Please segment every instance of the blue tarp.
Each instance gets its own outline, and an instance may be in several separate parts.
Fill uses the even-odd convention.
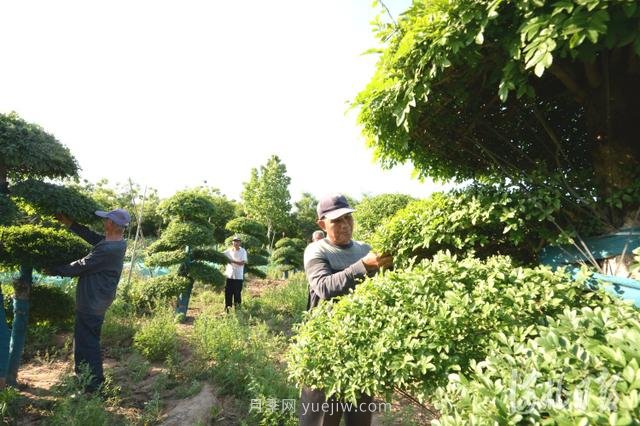
[[[640,247],[640,228],[626,228],[612,234],[584,239],[585,244],[595,260],[600,260],[616,256],[625,253],[629,254],[635,249]],[[567,246],[546,247],[541,251],[540,256],[541,263],[548,266],[557,267],[575,265],[584,263],[589,264],[590,260],[585,255],[586,251],[583,247],[582,252],[574,246]],[[605,282],[605,287],[607,291],[626,300],[633,300],[636,306],[640,307],[640,281],[634,279],[594,273],[591,279],[594,283]],[[579,268],[572,268],[574,275],[579,272]]]

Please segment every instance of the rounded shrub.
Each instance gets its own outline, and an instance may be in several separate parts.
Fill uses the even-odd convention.
[[[426,401],[439,386],[446,385],[450,373],[468,373],[473,361],[486,358],[495,333],[508,333],[512,328],[546,324],[548,316],[556,316],[567,307],[607,305],[611,298],[602,292],[590,292],[584,288],[584,280],[574,281],[562,271],[554,272],[545,267],[529,268],[515,267],[507,257],[494,257],[483,261],[473,258],[458,259],[450,255],[441,253],[409,270],[386,272],[358,285],[353,294],[314,308],[301,328],[289,353],[291,377],[299,384],[325,390],[329,394],[335,394],[354,400],[359,393],[390,395],[394,388],[399,388],[420,401]]]
[[[73,323],[75,311],[75,301],[73,297],[67,293],[59,286],[46,284],[39,284],[32,287],[30,293],[29,324],[47,323],[53,326],[64,329],[69,327]],[[3,286],[2,291],[4,295],[4,307],[8,321],[13,321],[13,304],[12,300],[13,290],[12,286]]]

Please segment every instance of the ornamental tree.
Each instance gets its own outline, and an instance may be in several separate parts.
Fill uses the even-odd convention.
[[[232,240],[235,235],[239,236],[242,242],[241,245],[247,252],[248,261],[244,269],[246,272],[261,278],[266,278],[265,272],[258,267],[267,265],[269,253],[265,247],[267,243],[267,234],[266,229],[262,224],[255,220],[245,217],[239,217],[229,221],[226,225],[226,229],[232,234],[225,240],[225,246],[229,248],[232,244]]]
[[[244,184],[242,195],[243,207],[247,215],[261,223],[266,227],[266,235],[269,247],[273,246],[277,232],[286,228],[290,221],[290,195],[288,187],[291,180],[286,174],[286,167],[277,155],[273,155],[259,170],[254,167],[251,171],[250,181]]]
[[[458,180],[489,178],[519,184],[524,189],[533,184],[553,187],[564,197],[573,201],[570,213],[578,220],[593,216],[599,219],[594,233],[634,222],[640,198],[638,179],[640,148],[637,139],[640,129],[640,10],[637,0],[461,0],[457,1],[415,1],[396,23],[378,23],[377,35],[384,44],[374,77],[354,102],[360,109],[359,120],[369,143],[384,166],[411,160],[421,176]]]
[[[86,223],[96,219],[92,213],[100,207],[90,198],[74,189],[42,181],[46,178],[53,179],[77,176],[78,165],[68,149],[38,125],[26,122],[14,113],[5,115],[0,113],[0,266],[17,269],[21,274],[14,280],[14,317],[10,341],[0,341],[0,362],[8,362],[7,383],[15,384],[26,333],[28,318],[30,290],[33,283],[33,271],[66,263],[85,256],[91,247],[82,240],[61,227],[51,217],[61,212],[76,221]]]
[[[283,272],[286,279],[289,272],[303,269],[303,255],[307,244],[304,240],[297,238],[290,238],[286,237],[276,241],[275,248],[271,254],[271,261],[278,266],[278,269]]]
[[[168,221],[168,225],[158,240],[149,246],[147,250],[146,264],[153,266],[166,266],[172,268],[171,280],[182,284],[176,311],[180,314],[186,315],[193,283],[197,281],[218,286],[224,285],[224,277],[216,265],[227,264],[227,258],[215,248],[214,226],[211,222],[213,217],[217,214],[215,206],[208,196],[197,190],[180,191],[161,203],[159,207],[160,214]],[[163,282],[168,282],[166,277],[152,278],[151,286],[161,286]]]

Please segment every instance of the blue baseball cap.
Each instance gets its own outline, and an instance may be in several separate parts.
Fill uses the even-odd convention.
[[[130,223],[130,215],[126,210],[122,209],[116,209],[108,212],[104,211],[95,211],[95,215],[99,217],[109,219],[117,225],[124,227]]]

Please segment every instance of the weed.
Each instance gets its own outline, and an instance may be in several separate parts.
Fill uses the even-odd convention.
[[[174,317],[172,312],[168,310],[160,311],[139,329],[134,336],[134,347],[144,356],[151,361],[160,361],[165,360],[176,353],[178,349],[178,342],[176,325],[174,321]]]
[[[21,398],[20,393],[15,388],[11,387],[7,387],[0,391],[0,421],[3,424],[12,424],[15,422],[18,409],[19,402]]]

